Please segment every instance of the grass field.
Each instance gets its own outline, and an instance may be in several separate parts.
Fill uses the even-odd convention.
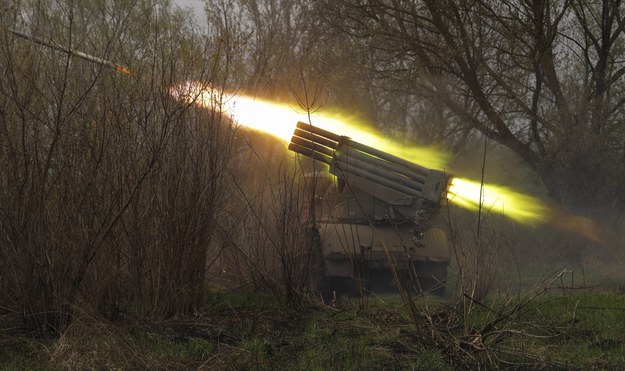
[[[258,294],[213,292],[208,296],[205,308],[193,318],[174,318],[159,321],[133,318],[113,323],[84,314],[61,336],[55,339],[37,339],[11,321],[10,314],[3,314],[0,338],[0,368],[5,369],[256,369],[451,369],[484,367],[495,368],[590,369],[620,369],[625,367],[625,295],[604,290],[600,291],[587,289],[575,292],[563,291],[545,292],[526,302],[519,298],[495,300],[488,305],[479,304],[465,322],[461,310],[451,299],[415,298],[420,322],[415,328],[397,297],[369,298],[365,310],[362,303],[344,303],[339,307],[324,306],[312,300],[305,300],[296,305],[285,306],[268,296]]]

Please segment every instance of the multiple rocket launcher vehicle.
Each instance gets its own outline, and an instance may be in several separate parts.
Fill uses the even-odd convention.
[[[319,291],[324,297],[352,293],[380,292],[397,289],[397,277],[405,290],[444,294],[450,253],[445,232],[435,226],[438,210],[445,197],[451,177],[442,171],[429,169],[323,129],[299,121],[288,149],[328,165],[327,171],[311,171],[306,177],[315,202],[314,208],[319,241],[313,248],[310,267],[309,282],[311,289]]]

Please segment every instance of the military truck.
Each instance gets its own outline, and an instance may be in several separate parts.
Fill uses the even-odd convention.
[[[429,169],[312,125],[298,122],[289,146],[290,150],[316,160],[324,169],[311,171],[306,174],[306,180],[312,197],[313,221],[310,227],[310,238],[314,241],[309,263],[309,287],[326,298],[348,294],[363,294],[396,290],[400,287],[415,292],[429,292],[439,295],[444,294],[450,255],[446,233],[437,224],[438,212],[447,190],[450,178],[444,171]]]

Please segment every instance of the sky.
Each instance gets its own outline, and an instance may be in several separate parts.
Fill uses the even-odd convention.
[[[204,5],[202,0],[173,0],[174,3],[183,8],[190,7],[193,9],[196,15],[196,19],[201,19],[201,16],[203,12],[203,9]]]

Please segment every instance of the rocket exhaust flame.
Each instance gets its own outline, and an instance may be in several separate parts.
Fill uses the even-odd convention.
[[[477,211],[480,207],[486,212],[493,212],[507,216],[517,221],[526,223],[533,224],[545,221],[548,215],[548,208],[542,201],[534,197],[522,194],[506,187],[481,183],[461,178],[453,178],[448,193],[448,200],[467,209]]]
[[[323,114],[310,114],[298,112],[291,106],[236,94],[226,94],[222,96],[205,85],[194,82],[190,82],[171,89],[171,94],[178,99],[210,109],[219,108],[241,126],[271,135],[288,145],[299,121],[312,122],[314,126],[328,131],[349,134],[350,139],[381,150],[419,165],[434,169],[444,169],[450,157],[432,149],[406,146],[390,140],[373,130],[366,130],[364,125],[339,115]],[[481,209],[488,213],[497,213],[519,222],[530,225],[551,224],[565,230],[571,231],[597,242],[602,242],[600,229],[593,221],[552,206],[535,197],[520,193],[507,187],[482,183],[453,176],[446,194],[448,201],[461,207],[475,211]]]
[[[214,108],[217,103],[225,114],[231,117],[235,123],[244,127],[270,135],[278,139],[287,146],[298,121],[307,122],[312,121],[316,127],[340,133],[349,133],[350,138],[357,142],[364,143],[394,155],[430,168],[443,169],[451,157],[433,148],[411,146],[398,143],[388,139],[383,135],[375,130],[367,127],[364,123],[337,113],[327,112],[323,114],[302,112],[287,104],[272,102],[241,94],[229,93],[222,94],[201,83],[189,82],[171,89],[172,96],[206,108]]]
[[[475,212],[480,208],[487,213],[497,213],[528,225],[550,224],[567,231],[584,237],[592,241],[603,245],[607,242],[604,237],[608,235],[599,225],[590,219],[567,211],[560,207],[548,203],[535,197],[520,193],[506,187],[488,184],[484,184],[466,179],[458,178],[453,178],[448,191],[448,201]]]

